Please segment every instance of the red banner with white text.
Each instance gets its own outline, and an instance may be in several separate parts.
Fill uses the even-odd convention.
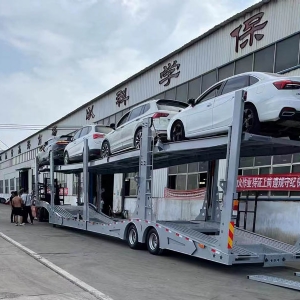
[[[237,192],[244,191],[300,191],[300,173],[290,173],[288,174],[278,174],[260,175],[238,176],[237,185]]]

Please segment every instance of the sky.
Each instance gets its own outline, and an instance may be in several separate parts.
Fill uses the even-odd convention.
[[[36,131],[13,129],[3,129],[3,125],[14,124],[45,126],[55,121],[161,58],[225,20],[259,1],[254,0],[93,0],[0,0],[0,149],[7,149]]]

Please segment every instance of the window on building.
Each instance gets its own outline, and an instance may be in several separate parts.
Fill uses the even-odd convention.
[[[73,174],[73,178],[72,193],[74,195],[78,195],[78,191],[80,195],[81,193],[82,186],[82,182],[81,181],[81,185],[79,188],[79,178],[83,177],[82,176],[82,173],[78,173],[80,174]],[[80,188],[80,192],[78,189]]]
[[[222,95],[225,94],[241,89],[248,86],[249,84],[249,76],[238,76],[240,77],[235,77],[228,80],[225,85],[222,91]]]
[[[165,98],[167,99],[174,100],[176,95],[176,88],[172,88],[174,89],[171,89],[165,92]]]
[[[3,180],[0,180],[0,194],[3,194],[4,188],[3,186],[4,182]]]
[[[277,166],[275,167],[274,165],[273,170],[273,174],[281,174],[290,173],[291,169],[291,166],[281,166],[277,167]],[[286,191],[271,191],[271,196],[286,196],[286,197],[288,196],[288,192]]]
[[[10,180],[10,191],[16,190],[15,189],[15,180],[16,179],[12,178]]]
[[[258,156],[260,157],[255,157],[254,164],[256,166],[272,165],[271,164],[271,156]]]
[[[8,194],[9,192],[9,181],[7,178],[5,181],[5,193]]]
[[[61,185],[61,187],[67,188],[67,174],[60,173],[56,173],[56,178],[58,182],[58,185]]]
[[[103,121],[103,125],[109,126],[109,116],[107,119],[106,117]]]
[[[236,61],[235,64],[235,75],[238,74],[246,72],[252,71],[252,66],[253,58],[252,54]]]
[[[286,155],[277,155],[273,156],[273,164],[290,164],[292,159],[292,155],[290,154]]]
[[[213,85],[217,82],[216,70],[213,71],[208,73],[202,76],[202,84],[201,91],[203,92]]]
[[[241,157],[240,160],[240,168],[248,167],[252,167],[254,163],[254,158],[252,157]]]
[[[184,84],[183,84],[179,86],[177,86],[176,91],[176,100],[182,101],[185,102],[188,100],[188,84],[186,83]],[[200,90],[199,88],[199,92],[200,94]]]
[[[191,190],[206,187],[207,177],[207,169],[208,165],[207,162],[201,162],[199,163],[193,163],[176,166],[169,167],[168,174],[168,188],[179,190]]]
[[[277,43],[276,48],[275,68],[275,72],[277,72],[282,71],[297,65],[298,64],[299,46],[299,35],[294,36]]]
[[[18,178],[17,176],[16,181],[16,191],[18,192],[20,188],[19,176]]]
[[[275,45],[273,45],[256,52],[254,55],[254,71],[261,72],[269,72],[273,73],[274,59],[274,57]]]
[[[300,153],[297,153],[293,154],[293,163],[299,163],[300,161]]]
[[[229,77],[233,76],[234,74],[234,63],[230,63],[232,64],[229,64],[223,67],[218,69],[218,81],[220,81]]]
[[[137,182],[135,180],[135,176],[136,176],[139,174],[134,172],[133,173],[129,173],[125,174],[125,196],[134,197],[136,197],[138,192],[137,187]]]
[[[201,77],[197,78],[188,82],[188,99],[195,99],[200,96],[201,90]]]

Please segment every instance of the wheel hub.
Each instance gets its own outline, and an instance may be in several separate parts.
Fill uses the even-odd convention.
[[[157,248],[158,244],[158,239],[156,235],[157,234],[151,233],[151,235],[149,237],[149,246],[152,251],[153,251]]]

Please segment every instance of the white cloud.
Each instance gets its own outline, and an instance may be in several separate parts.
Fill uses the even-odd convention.
[[[38,124],[47,124],[51,123],[157,60],[227,18],[257,1],[224,0],[215,2],[194,0],[57,0],[54,4],[52,0],[16,0],[12,1],[0,1],[0,50],[2,58],[6,58],[5,68],[0,66],[0,97],[3,107],[0,112],[1,123]],[[32,133],[24,131],[5,131],[1,130],[0,139],[11,146]]]

